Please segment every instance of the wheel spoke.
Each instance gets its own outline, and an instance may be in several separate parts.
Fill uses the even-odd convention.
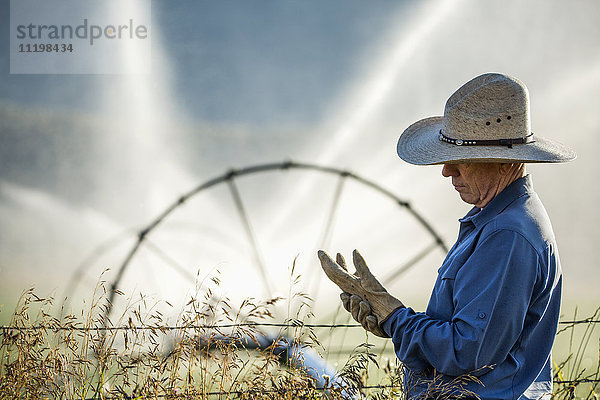
[[[168,266],[170,267],[176,272],[186,279],[192,282],[195,282],[195,278],[194,274],[190,273],[187,269],[176,261],[163,250],[154,243],[147,239],[145,242],[145,246],[151,251],[159,258]]]
[[[260,273],[265,287],[266,293],[269,298],[273,298],[273,291],[268,277],[266,272],[266,268],[257,244],[248,216],[246,212],[239,192],[232,176],[227,182],[230,189],[231,194],[234,201],[248,239],[251,245],[255,262]]]
[[[383,279],[383,284],[388,285],[390,284],[413,267],[415,265],[432,251],[440,246],[437,241],[431,244],[425,248],[407,262],[395,268],[394,268],[393,272]]]
[[[318,244],[318,248],[325,249],[330,246],[335,218],[343,190],[347,175],[344,173],[340,173],[339,177],[329,211],[326,217],[322,232]],[[319,268],[309,268],[306,281],[308,281],[312,290],[312,300],[316,303],[318,295],[319,295],[322,275]]]

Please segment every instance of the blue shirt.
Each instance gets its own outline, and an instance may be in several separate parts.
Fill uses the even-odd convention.
[[[552,392],[551,349],[558,324],[562,277],[556,243],[550,221],[542,204],[533,189],[530,176],[526,176],[512,183],[482,209],[474,207],[460,222],[459,236],[438,271],[438,276],[426,312],[421,314],[409,308],[402,308],[393,313],[382,326],[385,332],[391,336],[397,357],[407,366],[407,385],[412,386],[411,396],[415,397],[434,381],[449,381],[454,377],[467,374],[477,377],[481,383],[471,382],[464,387],[484,399],[537,399]]]

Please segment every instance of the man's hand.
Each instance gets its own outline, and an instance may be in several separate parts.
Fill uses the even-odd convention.
[[[353,261],[356,271],[353,275],[349,274],[343,257],[338,253],[336,262],[326,253],[320,249],[318,254],[322,267],[327,276],[344,292],[349,294],[348,305],[344,304],[345,309],[352,313],[354,318],[366,329],[379,334],[368,328],[375,325],[379,328],[379,323],[385,321],[390,314],[404,305],[399,300],[389,294],[387,291],[371,273],[362,256],[361,256],[356,249],[353,253]],[[354,300],[354,307],[352,301],[352,295],[356,295],[362,302],[366,303],[361,313],[361,309],[360,301]],[[376,317],[374,322],[372,318],[366,319],[372,312],[372,317]],[[366,307],[369,307],[371,312],[366,313]],[[341,301],[344,303],[345,295]],[[380,333],[384,332],[380,329]]]

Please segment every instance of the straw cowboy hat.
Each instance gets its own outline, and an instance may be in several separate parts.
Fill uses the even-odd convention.
[[[505,74],[489,73],[477,77],[460,87],[446,102],[444,115],[422,119],[408,127],[399,138],[397,146],[398,155],[407,162],[419,165],[472,162],[520,162],[531,163],[566,162],[576,158],[574,151],[559,143],[531,133],[528,89],[522,82]]]

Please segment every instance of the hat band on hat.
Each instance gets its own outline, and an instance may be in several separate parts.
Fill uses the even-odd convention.
[[[525,137],[513,139],[482,140],[470,140],[454,139],[444,135],[440,128],[439,135],[439,140],[442,141],[459,146],[505,146],[511,149],[513,144],[524,144],[534,142],[533,133],[531,133]]]

